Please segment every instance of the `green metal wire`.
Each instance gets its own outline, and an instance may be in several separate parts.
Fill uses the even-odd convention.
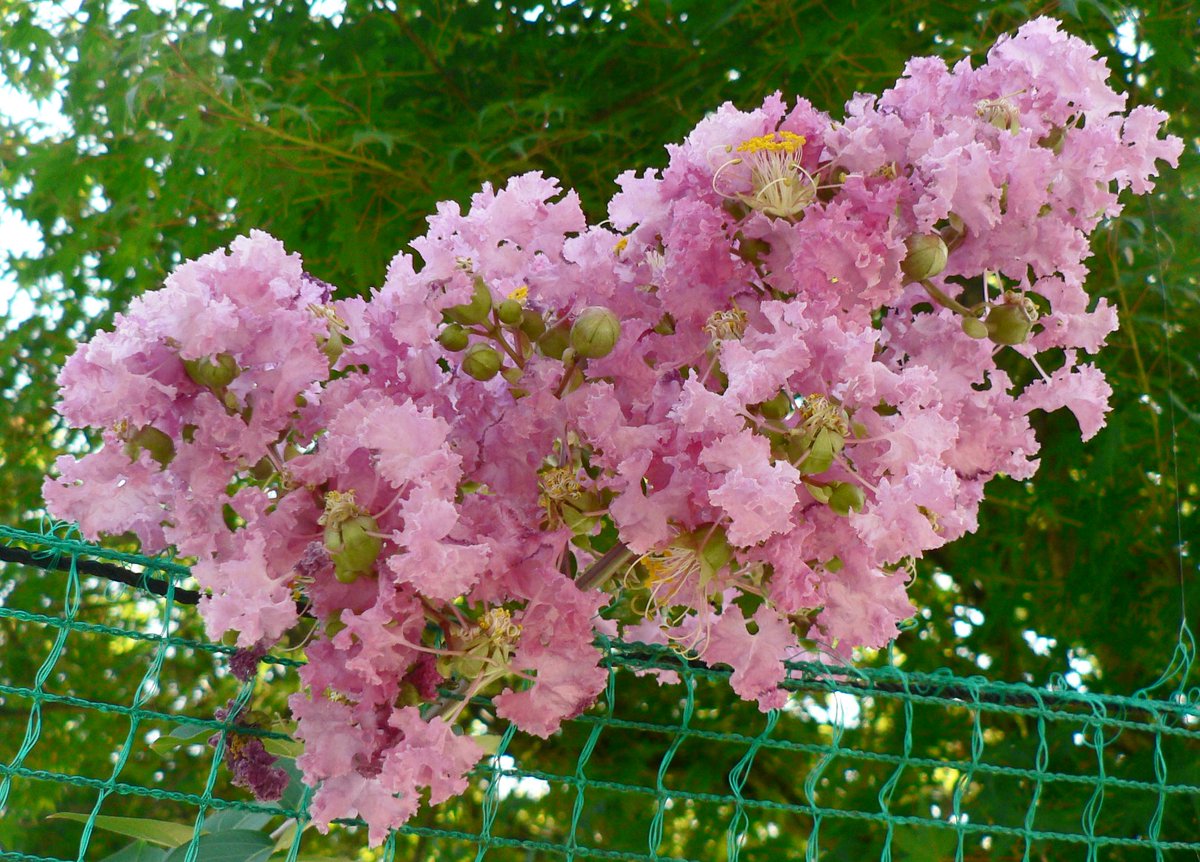
[[[993,842],[1006,842],[1002,859],[1194,859],[1200,856],[1200,770],[1188,767],[1200,756],[1200,689],[1188,687],[1196,646],[1187,628],[1163,678],[1128,697],[1071,690],[1060,678],[1043,687],[971,677],[811,662],[793,664],[787,687],[796,692],[786,708],[763,715],[728,697],[728,671],[701,666],[661,647],[597,639],[609,677],[602,704],[572,720],[555,740],[533,743],[496,718],[487,698],[472,698],[473,721],[500,738],[495,754],[476,768],[470,805],[448,805],[390,835],[374,862],[413,858],[467,862],[522,860],[623,860],[630,862],[752,862],[782,858],[772,836],[786,831],[787,846],[811,860],[847,856],[884,860],[981,858]],[[165,560],[103,549],[80,542],[68,526],[54,524],[43,536],[0,527],[0,542],[24,549],[20,562],[0,563],[0,617],[46,649],[28,680],[0,672],[0,700],[24,710],[22,725],[0,740],[0,816],[27,812],[22,787],[60,788],[92,794],[76,849],[66,858],[32,845],[0,848],[0,860],[43,862],[101,860],[102,819],[144,799],[185,812],[191,837],[178,852],[185,862],[206,862],[206,827],[220,811],[266,815],[277,834],[296,826],[270,862],[298,862],[321,854],[319,837],[308,829],[311,787],[277,803],[258,803],[230,786],[221,759],[233,733],[281,741],[285,733],[238,724],[236,717],[268,685],[293,685],[297,658],[268,656],[269,673],[231,690],[234,708],[225,720],[182,709],[162,694],[171,682],[172,657],[184,650],[221,659],[233,650],[182,636],[178,628],[194,614],[175,597],[189,576],[187,568]],[[77,774],[37,767],[47,709],[123,723],[101,774]],[[126,672],[141,674],[140,683],[124,703],[50,685],[66,649],[88,637],[139,649]],[[202,747],[199,792],[140,784],[128,777],[130,761],[146,746],[147,730],[172,726],[212,732],[215,745]],[[114,627],[79,618],[87,596],[96,592],[95,569],[86,560],[130,566],[137,586],[120,587],[155,618]],[[28,566],[44,570],[58,601],[57,609],[12,607],[4,583],[33,573]],[[679,697],[669,713],[638,712],[640,685]],[[697,755],[728,778],[723,787],[689,786]],[[923,737],[923,718],[935,713],[960,734],[935,746]],[[550,791],[534,803],[512,790],[524,780],[543,781]],[[618,762],[636,744],[659,753],[652,764]],[[1146,812],[1137,826],[1116,826],[1129,799]],[[364,845],[362,823],[348,820],[346,835]],[[727,709],[744,710],[733,725],[715,720]],[[857,780],[869,790],[856,796],[844,791]],[[647,673],[676,675],[678,682],[645,678]],[[1140,773],[1128,765],[1139,751],[1144,761]],[[996,738],[1021,744],[1002,752]],[[886,746],[876,729],[891,727]]]

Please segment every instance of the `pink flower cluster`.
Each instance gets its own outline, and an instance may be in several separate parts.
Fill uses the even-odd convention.
[[[1042,18],[997,43],[981,67],[918,58],[882,97],[855,96],[842,121],[775,96],[751,112],[723,105],[675,147],[663,172],[622,175],[605,224],[588,226],[575,195],[537,173],[481,190],[467,211],[445,202],[409,254],[399,254],[371,297],[337,300],[270,236],[256,232],[183,267],[69,359],[61,377],[63,414],[71,424],[105,429],[100,452],[62,457],[44,490],[51,512],[79,522],[86,536],[134,531],[145,549],[194,557],[208,634],[259,650],[295,627],[310,628],[303,691],[290,699],[318,821],[361,815],[376,842],[415,812],[422,787],[433,805],[461,791],[483,748],[455,725],[472,696],[491,693],[496,714],[542,737],[591,704],[606,682],[593,634],[668,644],[704,662],[729,664],[736,693],[768,710],[784,704],[785,661],[818,643],[838,651],[886,644],[913,610],[905,594],[910,561],[974,529],[985,483],[997,474],[1030,478],[1038,466],[1031,411],[1070,408],[1087,439],[1103,425],[1110,388],[1088,361],[1117,325],[1115,310],[1083,291],[1089,233],[1119,212],[1118,191],[1149,192],[1159,159],[1175,164],[1182,142],[1158,136],[1166,115],[1142,106],[1128,113],[1091,48]]]

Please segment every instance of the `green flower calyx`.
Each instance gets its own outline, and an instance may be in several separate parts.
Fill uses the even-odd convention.
[[[356,504],[354,491],[343,492],[331,491],[325,495],[325,510],[317,522],[324,527],[324,544],[334,564],[335,575],[340,582],[350,583],[371,571],[382,549],[382,541],[378,534],[378,525],[375,519]]]
[[[948,247],[945,241],[938,233],[914,234],[906,240],[907,255],[901,264],[901,269],[908,278],[918,281],[934,277],[944,271],[948,257]]]
[[[498,374],[501,368],[502,360],[498,351],[486,344],[478,343],[469,348],[463,358],[462,365],[463,371],[473,378],[482,381],[490,380]]]
[[[191,379],[200,386],[215,390],[225,387],[230,383],[241,373],[241,369],[232,355],[227,353],[221,353],[211,357],[203,357],[195,359],[184,359],[183,364],[186,372]]]
[[[620,335],[620,322],[614,313],[606,308],[598,306],[592,306],[581,311],[570,330],[570,345],[579,357],[588,359],[604,357],[612,352]]]
[[[438,337],[438,341],[445,349],[456,352],[463,350],[468,346],[469,340],[469,335],[467,330],[459,324],[451,323],[444,328]]]
[[[987,331],[987,335],[993,342],[1003,345],[1019,345],[1027,340],[1032,328],[1038,317],[1038,311],[1033,301],[1023,294],[1015,291],[1006,291],[1001,301],[991,307],[984,321]]]
[[[492,308],[493,302],[491,293],[483,279],[477,275],[474,280],[474,289],[472,298],[470,302],[450,307],[446,313],[452,321],[462,324],[471,325],[483,323],[487,318]]]

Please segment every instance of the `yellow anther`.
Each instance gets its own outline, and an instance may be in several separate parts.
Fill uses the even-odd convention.
[[[613,251],[614,255],[618,255],[625,250],[628,245],[628,237],[622,237],[614,246]]]
[[[801,150],[806,140],[803,136],[789,132],[776,132],[747,140],[737,146],[736,152],[744,155],[730,158],[716,170],[713,179],[713,190],[724,197],[738,200],[746,206],[772,217],[794,218],[817,198],[817,182],[800,163]],[[748,182],[750,190],[722,190],[723,176],[726,172],[744,164],[748,168],[750,176],[732,180],[736,184]]]
[[[828,430],[842,437],[849,436],[849,419],[844,409],[837,403],[820,394],[814,394],[805,398],[798,409],[806,429],[812,432],[822,429]]]
[[[704,331],[716,340],[740,339],[744,334],[747,322],[747,314],[739,308],[735,307],[728,310],[719,310],[710,315],[704,326]]]
[[[735,151],[746,153],[771,152],[793,153],[802,148],[806,141],[804,136],[786,131],[780,131],[749,139],[738,146]]]
[[[581,493],[582,488],[576,477],[576,471],[569,467],[556,467],[545,471],[541,476],[540,481],[544,506],[551,502],[559,502],[570,499]]]
[[[506,298],[523,304],[528,297],[529,289],[527,285],[521,285],[509,293]]]
[[[477,621],[475,636],[470,640],[483,639],[505,650],[518,639],[522,631],[522,627],[512,621],[511,613],[503,608],[490,608]]]
[[[345,492],[340,492],[333,490],[326,493],[324,513],[318,518],[318,524],[325,526],[336,526],[344,523],[362,514],[364,510],[355,503],[355,490]]]
[[[310,304],[307,309],[317,317],[326,321],[329,326],[344,330],[347,328],[347,324],[336,312],[332,304]]]

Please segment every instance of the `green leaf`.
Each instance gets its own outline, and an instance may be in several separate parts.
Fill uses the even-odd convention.
[[[104,858],[99,862],[163,862],[166,856],[166,851],[157,847],[153,847],[143,841],[138,841],[125,847],[113,854]]]
[[[272,815],[263,813],[229,809],[212,813],[205,818],[204,827],[205,832],[216,833],[237,829],[246,830],[261,830],[272,820]]]
[[[193,827],[170,822],[151,819],[98,815],[92,820],[95,827],[104,830],[146,841],[168,848],[175,848],[189,841],[194,833]],[[61,812],[50,815],[49,819],[59,819],[83,823],[87,823],[92,815],[72,812]]]
[[[266,737],[262,737],[261,740],[266,751],[276,757],[295,758],[303,753],[304,747],[303,743],[296,740]]]
[[[193,724],[181,724],[168,734],[161,735],[150,744],[151,750],[160,755],[165,756],[180,747],[187,745],[206,741],[215,731],[211,728],[206,726]]]
[[[280,800],[280,805],[291,809],[299,808],[305,789],[302,779],[302,774],[296,765],[294,758],[280,758],[276,764],[276,766],[285,770],[289,775],[289,783]]]
[[[357,150],[367,144],[379,144],[383,146],[387,155],[391,155],[397,140],[395,135],[375,129],[364,129],[354,133],[351,139],[351,149]]]
[[[198,843],[196,859],[202,862],[265,862],[273,852],[273,843],[269,836],[261,832],[248,830],[232,830],[202,836]],[[163,862],[184,862],[188,852],[187,845],[178,847],[164,858]]]

